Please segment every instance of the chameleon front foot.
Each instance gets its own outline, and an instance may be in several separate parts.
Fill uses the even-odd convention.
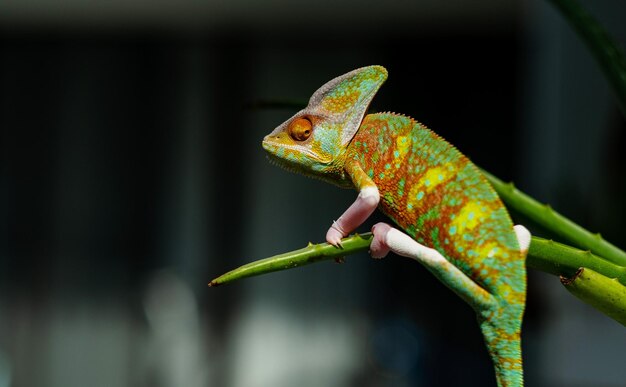
[[[366,186],[360,190],[359,194],[354,202],[331,226],[327,232],[326,237],[326,241],[330,244],[336,247],[341,247],[341,239],[347,236],[367,219],[371,215],[378,205],[380,198],[378,190],[375,186]]]
[[[349,235],[342,228],[338,221],[333,220],[333,222],[326,234],[326,242],[336,247],[341,248],[341,240],[343,237]]]

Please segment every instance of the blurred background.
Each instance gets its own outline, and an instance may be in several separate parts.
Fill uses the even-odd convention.
[[[336,76],[364,65],[384,64],[390,75],[371,107],[412,115],[449,140],[479,165],[554,208],[625,249],[626,213],[626,124],[596,63],[562,17],[545,0],[393,1],[318,0],[314,2],[219,0],[146,1],[4,0],[0,4],[0,171],[0,387],[147,386],[307,387],[330,386],[495,386],[492,367],[471,309],[415,262],[392,256],[377,262],[364,255],[349,257],[345,264],[324,263],[255,278],[211,290],[207,281],[240,264],[322,241],[329,225],[353,200],[356,193],[289,173],[269,164],[260,145],[262,137],[296,111],[259,106],[268,101],[306,101],[319,86]],[[554,277],[531,269],[523,338],[526,377],[528,386],[626,386],[626,333],[624,327],[571,296]],[[582,2],[624,46],[626,39],[626,3],[606,0]],[[358,231],[365,231],[383,216],[377,215]]]

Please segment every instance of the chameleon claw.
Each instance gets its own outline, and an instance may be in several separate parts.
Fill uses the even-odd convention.
[[[341,228],[334,220],[333,223],[327,232],[326,237],[326,241],[330,244],[337,248],[342,249],[341,240],[345,234]]]

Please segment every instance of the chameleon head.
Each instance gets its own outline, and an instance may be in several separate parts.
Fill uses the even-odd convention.
[[[387,77],[387,70],[381,66],[369,66],[354,70],[330,81],[317,90],[310,99],[308,106],[283,123],[263,139],[263,147],[268,153],[271,159],[275,161],[281,166],[304,174],[318,176],[329,176],[337,164],[333,162],[341,156],[357,131],[368,107],[375,94]]]

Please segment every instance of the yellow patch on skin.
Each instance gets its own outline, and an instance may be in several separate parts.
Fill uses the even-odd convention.
[[[410,137],[406,136],[398,136],[396,139],[396,150],[398,151],[398,155],[397,158],[404,158],[406,154],[407,154],[411,144]]]
[[[417,203],[419,202],[418,196],[419,192],[423,192],[422,187],[418,184],[414,184],[410,189],[408,194],[407,201],[407,209],[410,209],[418,207]],[[423,194],[419,196],[423,196]]]
[[[492,257],[496,255],[498,251],[499,247],[498,243],[494,242],[488,242],[476,249],[479,257]]]
[[[407,209],[412,209],[418,207],[420,201],[424,198],[426,194],[430,192],[439,185],[446,182],[451,175],[447,167],[443,167],[435,167],[430,169],[423,174],[420,179],[414,183],[409,191],[409,194],[407,200]],[[405,148],[404,152],[408,151],[408,147],[410,146],[410,141],[406,140],[403,145]],[[399,156],[403,155],[400,147],[398,147],[400,153]],[[401,140],[397,140],[398,145]]]
[[[442,183],[446,182],[448,175],[448,171],[441,167],[435,167],[429,169],[420,180],[418,184],[423,186],[427,192],[431,191],[437,186]]]
[[[479,202],[468,202],[460,211],[452,221],[451,226],[456,228],[456,234],[462,235],[465,230],[469,230],[474,229],[477,225],[481,223],[483,218],[487,215],[483,208],[484,206]]]

